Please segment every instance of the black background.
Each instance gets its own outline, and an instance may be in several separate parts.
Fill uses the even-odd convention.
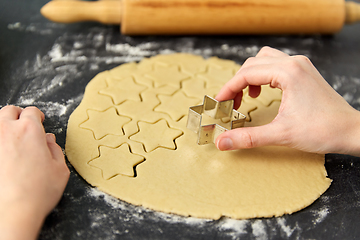
[[[247,58],[254,55],[263,46],[268,45],[292,54],[306,54],[325,78],[351,105],[360,110],[360,25],[345,26],[341,32],[331,36],[153,36],[130,37],[121,35],[118,26],[110,26],[93,23],[77,23],[69,25],[52,23],[42,17],[38,11],[48,1],[42,0],[1,1],[0,16],[0,106],[15,104],[20,106],[35,105],[46,113],[45,130],[56,134],[58,143],[64,148],[68,117],[80,102],[86,84],[98,73],[129,61],[137,61],[157,54],[171,52],[188,52],[206,57],[215,56],[233,60],[240,64]],[[327,154],[325,165],[329,176],[333,181],[332,185],[315,203],[303,210],[293,214],[271,219],[235,220],[224,218],[214,221],[176,216],[155,212],[125,203],[90,187],[74,170],[70,164],[71,177],[63,197],[57,208],[49,215],[41,232],[39,239],[357,239],[360,234],[360,162],[358,158],[345,155]],[[305,116],[303,121],[312,121]]]

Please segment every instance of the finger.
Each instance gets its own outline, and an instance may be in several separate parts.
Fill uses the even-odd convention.
[[[216,141],[216,145],[218,149],[223,151],[226,150],[244,149],[272,145],[285,145],[286,143],[285,139],[286,139],[283,135],[283,131],[276,126],[276,124],[271,123],[266,125],[255,127],[239,128],[228,131],[219,135]]]
[[[237,95],[239,93],[248,86],[251,85],[257,86],[266,85],[270,84],[270,86],[279,88],[283,91],[282,86],[284,80],[285,82],[287,78],[279,78],[279,74],[283,72],[283,69],[280,69],[281,65],[277,64],[267,64],[265,65],[256,65],[240,69],[239,73],[235,75],[232,79],[225,84],[216,97],[217,101],[222,101],[232,99],[234,99]]]
[[[266,46],[260,50],[256,56],[257,57],[288,57],[289,55],[279,50]]]
[[[258,65],[272,64],[279,63],[286,61],[289,57],[290,56],[286,55],[284,56],[273,57],[269,56],[255,57],[250,57],[247,59],[246,60],[236,74],[237,74],[243,70],[245,68]]]
[[[249,96],[253,98],[255,98],[259,96],[261,92],[261,86],[250,85],[249,88]]]
[[[259,60],[260,58],[267,58],[267,62],[269,61],[269,59],[274,60],[274,58],[278,58],[289,57],[289,55],[279,50],[266,46],[259,51],[255,57],[251,57],[246,60],[243,65],[243,66],[247,64],[251,65],[255,64],[252,62],[254,58],[255,59]],[[263,64],[266,63],[265,61],[264,63],[264,59],[261,60],[263,60]],[[258,65],[261,62],[257,62]],[[238,72],[240,71],[239,69]]]
[[[20,114],[22,110],[21,108],[16,106],[10,105],[9,105],[0,109],[0,119],[16,120],[18,119]]]
[[[227,89],[227,85],[231,85],[235,80],[235,84],[238,84],[237,80],[238,80],[237,76],[247,71],[251,71],[252,67],[262,68],[261,66],[278,64],[279,63],[284,62],[285,58],[288,59],[288,55],[277,50],[269,48],[269,52],[275,52],[271,55],[279,57],[270,57],[266,56],[262,57],[256,57],[248,58],[243,65],[232,79],[226,84],[224,86],[220,91],[216,97],[217,101],[222,101],[230,99],[234,99],[235,101],[234,107],[235,106],[239,107],[241,103],[242,93],[239,93],[249,85],[249,95],[254,98],[258,97],[261,93],[261,89],[260,85],[254,85],[247,83],[244,85],[238,85],[237,90],[232,92]],[[274,85],[270,87],[275,87]],[[266,49],[262,51],[266,51]],[[270,55],[272,54],[267,54]]]
[[[44,121],[45,117],[44,113],[39,110],[38,108],[34,107],[26,107],[21,113],[19,119],[24,118],[31,118],[38,121],[42,123]]]
[[[285,57],[289,57],[289,55],[279,50],[269,47],[265,46],[259,51],[255,57],[250,57],[246,60],[242,66],[243,67],[248,65],[251,66],[257,64],[263,64],[272,63],[276,60],[279,61]],[[241,68],[237,71],[239,72]]]
[[[64,155],[60,146],[56,143],[56,139],[54,134],[50,133],[47,133],[46,136],[47,144],[53,158],[54,159],[57,161],[65,161],[64,159]]]
[[[61,191],[62,192],[63,192],[66,186],[66,184],[69,178],[70,174],[69,168],[67,167],[64,155],[62,150],[60,146],[56,143],[56,139],[54,134],[50,133],[46,133],[46,137],[48,148],[53,158],[57,164],[57,172],[62,175],[63,179],[66,180],[63,185]]]
[[[238,109],[240,106],[242,101],[243,95],[243,91],[239,92],[233,99],[234,99],[234,104],[233,108],[236,109]]]

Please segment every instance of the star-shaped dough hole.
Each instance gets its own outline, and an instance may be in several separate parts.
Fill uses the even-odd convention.
[[[177,92],[171,96],[167,95],[158,95],[158,99],[160,100],[160,104],[156,107],[155,107],[154,111],[168,114],[173,120],[178,121],[184,116],[188,113],[188,108],[201,102],[201,100],[194,98],[187,97],[182,91]]]
[[[180,82],[185,79],[189,78],[189,75],[186,74],[181,72],[178,66],[174,65],[175,66],[166,66],[156,65],[154,71],[145,75],[147,77],[153,80],[154,81],[154,85],[155,87],[159,87],[165,85],[170,85],[178,87],[180,87]]]
[[[100,139],[108,135],[124,135],[123,126],[127,123],[131,121],[131,118],[125,116],[119,115],[114,107],[112,107],[104,111],[99,111],[90,109],[87,111],[88,119],[79,126],[82,128],[87,129],[92,131],[96,140]]]
[[[130,137],[130,139],[138,142],[142,143],[146,152],[150,152],[160,147],[172,150],[176,150],[176,145],[175,140],[184,133],[180,130],[172,128],[168,125],[167,120],[162,119],[154,123],[151,123],[139,121],[138,123],[139,131]]]
[[[136,169],[135,171],[136,166],[143,162],[145,159],[143,156],[132,153],[129,145],[125,143],[120,146],[116,148],[112,148],[104,146],[99,147],[100,156],[90,161],[88,165],[98,168],[102,171],[102,175],[105,180],[108,180],[118,175],[121,175],[131,177],[136,177]]]
[[[137,84],[133,78],[134,77],[127,77],[121,80],[113,78],[109,78],[107,79],[108,87],[99,91],[100,94],[107,95],[111,97],[115,105],[118,105],[127,100],[140,101],[141,101],[141,92],[148,88],[147,87],[143,85]]]
[[[227,82],[234,76],[234,72],[233,69],[229,68],[228,69],[213,67],[214,66],[209,66],[206,72],[207,73],[204,73],[198,74],[199,77],[205,79],[207,83],[207,87],[211,88],[212,87],[215,85],[216,86],[221,86]]]

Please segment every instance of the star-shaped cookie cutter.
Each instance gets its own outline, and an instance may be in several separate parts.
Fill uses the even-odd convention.
[[[212,98],[205,94],[202,105],[193,106],[189,108],[189,111],[187,123],[187,128],[193,131],[198,134],[198,138],[197,143],[200,145],[211,143],[215,143],[217,136],[226,131],[244,126],[246,116],[239,112],[233,109],[234,100],[228,100],[220,102]],[[202,114],[205,114],[212,118],[217,119],[230,118],[230,127],[226,128],[217,124],[203,125],[201,124],[202,120]]]

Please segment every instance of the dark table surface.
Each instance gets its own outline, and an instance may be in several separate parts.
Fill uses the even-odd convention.
[[[22,106],[35,105],[45,113],[46,119],[44,123],[46,131],[55,133],[59,144],[64,149],[67,121],[69,116],[81,100],[86,84],[98,73],[129,61],[137,61],[160,53],[185,52],[201,55],[205,57],[215,56],[233,60],[240,64],[247,58],[255,55],[262,46],[267,45],[277,48],[291,54],[304,54],[309,57],[325,78],[351,105],[360,110],[360,25],[347,26],[340,32],[332,36],[153,36],[132,37],[120,35],[119,26],[110,26],[93,23],[79,23],[68,25],[49,22],[40,15],[39,10],[48,1],[44,0],[20,0],[6,1],[2,0],[0,11],[0,106],[11,104]],[[46,220],[39,239],[279,239],[358,239],[360,235],[360,162],[358,158],[344,155],[328,154],[326,158],[326,167],[329,177],[334,180],[331,186],[314,204],[299,212],[281,217],[267,219],[235,220],[224,218],[215,221],[183,217],[151,211],[143,208],[134,206],[113,198],[89,186],[76,172],[69,163],[71,176],[63,197],[59,204]]]

